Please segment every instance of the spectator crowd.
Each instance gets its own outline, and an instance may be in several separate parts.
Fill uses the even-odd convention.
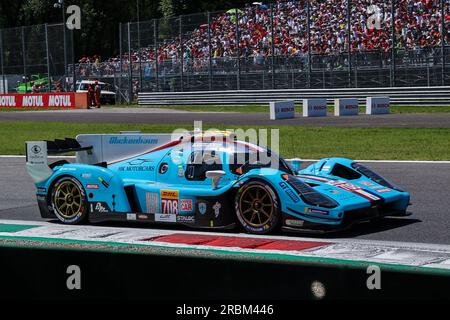
[[[112,74],[121,67],[126,72],[131,61],[134,65],[143,64],[144,73],[147,77],[154,71],[148,66],[156,61],[163,64],[168,62],[174,65],[183,60],[185,65],[198,71],[209,66],[209,58],[211,54],[213,67],[228,59],[237,57],[239,47],[240,57],[251,61],[256,65],[263,65],[268,57],[276,56],[306,58],[310,49],[312,54],[326,56],[347,53],[350,47],[352,53],[371,51],[389,52],[393,45],[398,49],[426,50],[440,46],[443,37],[447,44],[450,40],[450,0],[444,0],[444,17],[441,16],[441,0],[408,0],[396,1],[394,10],[395,18],[395,42],[392,44],[392,27],[391,0],[351,0],[349,13],[347,1],[337,0],[311,0],[309,5],[310,21],[310,35],[308,35],[308,10],[306,1],[279,1],[271,6],[256,2],[241,9],[234,9],[224,13],[212,14],[209,31],[206,16],[202,19],[204,23],[192,28],[185,28],[182,34],[182,38],[175,36],[158,43],[158,47],[155,51],[153,40],[141,49],[112,58],[101,64],[100,57],[83,57],[80,61],[80,74],[93,69]],[[174,29],[169,34],[178,34],[178,29],[169,22],[167,26]],[[154,34],[145,36],[145,31],[141,31],[142,38],[152,38]],[[443,18],[445,23],[444,35],[441,26]],[[165,38],[164,34],[160,32],[160,38]]]

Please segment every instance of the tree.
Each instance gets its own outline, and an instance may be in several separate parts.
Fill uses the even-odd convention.
[[[175,10],[173,0],[161,0],[159,8],[163,16],[163,17],[168,18],[173,17],[175,14]]]
[[[93,0],[65,0],[67,6],[72,4],[80,6],[82,11],[82,30],[75,32],[75,47],[77,56],[98,54],[104,58],[110,57],[118,54],[119,48],[119,24],[136,21],[137,19],[136,0],[111,0],[107,1]],[[54,8],[54,4],[58,0],[0,0],[0,28],[6,28],[49,23],[49,24],[62,23],[62,11]],[[237,7],[242,7],[245,3],[255,1],[253,0],[161,0],[139,0],[140,6],[140,21],[146,21],[163,17],[173,17],[179,15],[221,10]]]

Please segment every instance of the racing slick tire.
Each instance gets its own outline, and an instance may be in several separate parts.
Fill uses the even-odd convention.
[[[235,199],[235,212],[240,223],[247,233],[260,235],[273,233],[280,226],[281,218],[281,212],[277,195],[271,186],[264,181],[256,180],[252,180],[241,187],[237,193]]]
[[[85,190],[79,181],[74,178],[66,176],[56,181],[51,191],[51,199],[50,197],[51,206],[56,217],[65,224],[72,225],[82,224],[86,219],[88,215],[88,204]]]

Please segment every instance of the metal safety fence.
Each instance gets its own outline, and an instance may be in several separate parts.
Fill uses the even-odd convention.
[[[450,0],[415,1],[411,0],[351,0],[345,1],[301,0],[297,1],[280,1],[267,5],[258,4],[221,12],[210,12],[120,25],[120,55],[105,62],[80,66],[80,76],[93,76],[113,79],[124,100],[131,101],[137,98],[137,92],[170,92],[238,90],[308,89],[382,87],[441,86],[450,85],[450,33]]]
[[[68,91],[73,89],[73,84],[74,74],[69,72],[69,66],[73,60],[73,35],[65,28],[63,24],[46,24],[40,25],[4,29],[0,29],[0,93],[23,93],[36,91],[40,92],[61,91]]]

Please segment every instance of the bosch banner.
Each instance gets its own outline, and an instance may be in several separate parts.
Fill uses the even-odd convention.
[[[390,98],[388,97],[369,97],[367,98],[366,107],[366,114],[370,115],[383,114],[389,114],[390,112]]]
[[[80,94],[74,93],[41,93],[37,94],[4,94],[0,95],[0,108],[70,108],[80,108],[84,107],[84,103],[77,103],[77,101],[82,101],[78,98]]]

